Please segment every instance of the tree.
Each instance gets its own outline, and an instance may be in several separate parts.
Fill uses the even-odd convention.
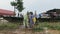
[[[11,2],[11,5],[15,7],[13,8],[15,8],[20,12],[22,12],[23,8],[24,10],[23,5],[23,0],[18,0]]]
[[[17,6],[17,3],[13,1],[12,3],[11,1],[11,5],[14,6],[14,13],[15,11],[15,6]]]

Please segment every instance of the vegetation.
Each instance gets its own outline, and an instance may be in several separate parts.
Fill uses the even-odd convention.
[[[35,25],[32,30],[35,31],[43,31],[44,29],[45,28],[53,30],[60,30],[60,22],[42,22],[38,23],[38,25]],[[18,23],[7,23],[5,24],[0,24],[0,30],[5,29],[16,29],[21,25]]]
[[[56,30],[60,30],[60,22],[53,22],[55,23],[51,22],[52,23],[48,22],[42,22],[40,23],[33,28],[34,31],[43,31],[46,26],[48,29]]]
[[[15,7],[13,8],[15,8],[19,11],[21,12],[24,8],[23,7],[23,0],[17,0],[12,2],[11,1],[11,5]]]
[[[14,23],[16,24],[12,23],[9,23],[5,24],[0,24],[0,30],[7,29],[17,29],[19,25],[20,24]]]

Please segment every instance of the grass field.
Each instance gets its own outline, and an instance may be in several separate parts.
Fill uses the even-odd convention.
[[[32,29],[36,31],[40,31],[44,30],[44,28],[50,29],[53,30],[60,30],[60,22],[41,22],[39,23],[37,24],[39,25],[34,25],[36,26]]]
[[[24,29],[21,29],[21,28],[18,29],[18,27],[20,27],[20,23],[6,23],[6,24],[0,24],[0,33],[2,33],[5,34],[6,33],[6,34],[14,34],[15,33],[15,34],[21,34],[24,33],[24,32],[28,34],[31,34],[31,33],[37,33],[40,34],[41,32],[44,33],[44,28],[47,28],[48,31],[49,31],[49,33],[51,33],[51,34],[60,34],[60,22],[39,22],[38,24],[33,27],[32,31],[27,29],[24,30]],[[25,30],[27,30],[25,31]],[[14,29],[14,30],[13,30]],[[34,32],[33,31],[34,31]],[[56,32],[56,33],[55,33]]]
[[[8,23],[4,24],[6,23],[1,23],[0,26],[0,30],[9,29],[17,29],[19,25],[19,23]]]
[[[34,30],[39,31],[43,30],[46,26],[47,29],[59,30],[60,30],[60,22],[39,22],[38,25],[34,25],[33,31]],[[15,29],[19,27],[20,25],[20,23],[7,23],[5,24],[0,24],[0,29]]]

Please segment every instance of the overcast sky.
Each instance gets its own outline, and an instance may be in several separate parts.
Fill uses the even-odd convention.
[[[23,0],[24,4],[23,3],[25,10],[24,8],[23,12],[30,11],[35,11],[36,9],[37,13],[39,13],[44,12],[51,9],[56,8],[60,8],[60,0]],[[0,0],[0,8],[9,10],[13,10],[13,8],[10,4],[11,1],[14,1],[12,0]]]

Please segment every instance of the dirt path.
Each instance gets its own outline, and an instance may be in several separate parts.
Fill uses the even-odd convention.
[[[43,32],[35,32],[30,29],[25,29],[24,27],[20,26],[19,29],[13,30],[4,30],[0,31],[0,34],[46,34]],[[60,31],[56,30],[48,30],[48,34],[60,34]]]
[[[20,26],[19,29],[13,30],[4,30],[0,31],[0,34],[40,34],[40,32],[35,32],[30,29],[25,28],[22,26]]]
[[[60,31],[58,30],[48,30],[50,34],[60,34]]]
[[[20,30],[18,29],[14,31],[8,31],[4,30],[6,31],[1,31],[0,34],[46,34],[43,32],[34,32],[30,30]],[[48,30],[48,34],[60,34],[60,31],[54,30]]]

